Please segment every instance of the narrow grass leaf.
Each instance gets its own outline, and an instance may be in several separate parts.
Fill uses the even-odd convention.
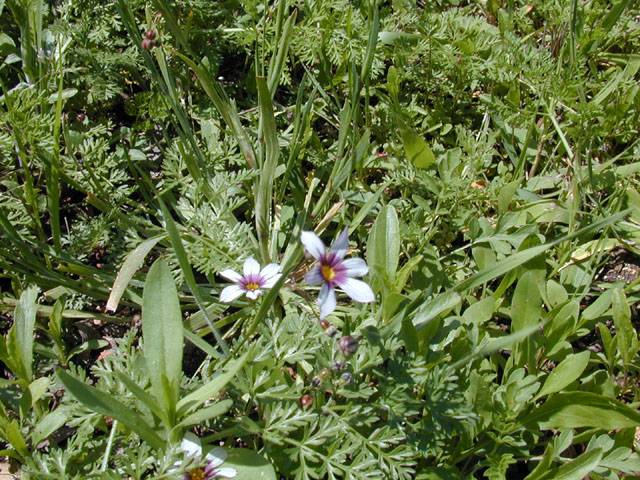
[[[187,414],[193,411],[207,400],[218,396],[221,390],[225,387],[228,382],[232,380],[237,373],[243,366],[247,360],[250,352],[247,352],[243,355],[229,364],[226,370],[211,381],[183,398],[178,402],[177,407],[180,416]]]
[[[188,416],[177,425],[179,427],[189,427],[195,425],[199,425],[209,420],[225,413],[230,409],[233,404],[233,399],[225,399],[210,406],[199,409],[194,413]]]
[[[36,301],[38,292],[36,286],[31,286],[22,292],[14,314],[14,319],[16,327],[17,340],[24,369],[27,376],[26,380],[30,380],[33,372],[33,353],[34,331],[36,316]]]
[[[153,428],[146,423],[139,414],[131,410],[130,406],[125,405],[112,396],[105,392],[101,391],[82,382],[73,377],[63,370],[59,369],[57,373],[59,380],[73,397],[93,411],[99,414],[108,416],[120,422],[125,425],[138,435],[154,449],[160,449],[164,447],[164,441],[154,432]]]
[[[142,265],[147,255],[156,244],[166,236],[162,235],[145,241],[140,244],[131,252],[126,257],[113,285],[109,298],[106,305],[106,310],[114,312],[116,311],[120,300],[127,286],[133,277],[135,273]]]

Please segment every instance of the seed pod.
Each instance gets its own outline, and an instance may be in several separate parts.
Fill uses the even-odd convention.
[[[345,367],[345,362],[341,361],[336,361],[331,367],[333,371],[340,371],[344,369]]]
[[[326,332],[329,337],[332,337],[336,335],[337,331],[337,330],[335,327],[331,326],[326,331]]]
[[[155,31],[151,29],[150,29],[145,32],[145,37],[150,40],[153,40],[155,37]]]
[[[306,409],[310,408],[312,405],[313,401],[311,396],[309,395],[304,395],[300,397],[299,402],[301,408]]]
[[[347,372],[342,375],[342,379],[345,384],[349,384],[353,379],[353,377],[351,373],[349,372]]]
[[[141,44],[142,48],[146,50],[151,50],[154,46],[153,41],[148,38],[144,38],[143,40],[142,38]]]
[[[338,346],[341,352],[345,358],[348,358],[355,354],[358,348],[359,342],[358,340],[350,336],[345,336],[340,338],[338,342]]]
[[[76,116],[77,121],[83,123],[86,118],[86,114],[82,113],[78,113]]]
[[[330,323],[325,319],[323,319],[319,322],[322,329],[325,330],[330,327]]]
[[[318,374],[313,378],[312,383],[313,386],[316,387],[321,384],[324,379],[328,377],[330,373],[329,369],[325,368],[318,372]]]

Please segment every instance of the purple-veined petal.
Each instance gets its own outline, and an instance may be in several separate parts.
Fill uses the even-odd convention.
[[[331,248],[331,252],[333,252],[339,259],[343,259],[347,251],[349,246],[348,231],[348,227],[345,227],[341,233],[333,244]]]
[[[216,477],[233,478],[237,475],[237,473],[236,469],[229,467],[224,467],[217,470],[216,471]]]
[[[369,268],[364,260],[359,258],[352,258],[345,260],[341,263],[346,269],[346,275],[349,277],[360,277],[367,274],[369,270]]]
[[[202,456],[202,449],[200,439],[194,434],[190,432],[187,432],[184,437],[181,444],[181,449],[186,453],[188,457],[193,458]]]
[[[245,291],[241,286],[237,285],[233,285],[231,286],[225,287],[222,291],[220,295],[220,302],[228,303],[236,299],[242,295]]]
[[[243,268],[243,272],[245,279],[251,275],[258,275],[260,272],[260,264],[252,257],[250,257],[245,260]]]
[[[207,453],[205,458],[208,463],[208,467],[212,467],[213,468],[217,467],[223,463],[227,456],[227,451],[220,447],[216,447]]]
[[[268,289],[272,288],[282,275],[278,273],[264,281],[261,287],[264,288]]]
[[[301,241],[305,247],[313,257],[317,260],[321,258],[325,253],[326,249],[324,244],[320,238],[312,231],[303,231],[301,234]]]
[[[247,298],[251,299],[252,300],[256,300],[261,294],[262,293],[260,289],[255,289],[257,290],[247,290],[246,293]]]
[[[320,319],[323,319],[335,310],[336,304],[336,297],[334,287],[325,282],[322,286],[318,296],[318,300],[320,307]]]
[[[230,269],[225,269],[224,271],[220,272],[220,274],[219,275],[233,282],[239,282],[242,277],[240,274]]]
[[[369,285],[362,281],[351,278],[347,278],[345,281],[338,285],[349,297],[358,302],[375,302],[375,296]]]
[[[304,277],[305,280],[309,285],[314,286],[321,284],[324,280],[322,274],[321,265],[315,265]]]
[[[271,263],[267,265],[260,271],[260,276],[263,280],[267,280],[273,277],[279,273],[280,271],[280,266],[275,263]]]

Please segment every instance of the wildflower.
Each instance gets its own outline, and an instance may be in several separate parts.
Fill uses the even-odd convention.
[[[320,238],[314,233],[310,231],[303,231],[301,235],[301,241],[312,256],[317,260],[317,264],[305,275],[305,279],[308,284],[313,286],[322,284],[318,297],[318,301],[320,305],[320,318],[323,319],[336,309],[336,299],[334,287],[337,286],[356,302],[371,302],[375,301],[374,293],[366,283],[355,278],[367,274],[369,269],[364,260],[357,258],[344,259],[349,244],[348,237],[348,226],[343,231],[331,247],[327,249]]]
[[[188,432],[185,436],[181,444],[181,449],[186,453],[188,458],[182,466],[186,465],[188,469],[184,475],[184,480],[211,480],[217,478],[234,478],[238,472],[234,468],[229,467],[217,468],[223,463],[227,455],[227,451],[219,447],[215,448],[208,452],[204,458],[205,467],[196,466],[193,468],[189,467],[195,464],[200,466],[203,452],[199,438],[192,433]]]
[[[263,288],[267,289],[272,287],[277,282],[281,275],[279,272],[280,268],[277,264],[273,263],[266,266],[261,270],[258,262],[251,257],[244,262],[243,271],[243,276],[230,269],[227,269],[221,272],[220,275],[236,283],[236,285],[229,286],[223,289],[220,296],[221,301],[227,303],[232,301],[244,294],[251,300],[256,300],[261,293]]]

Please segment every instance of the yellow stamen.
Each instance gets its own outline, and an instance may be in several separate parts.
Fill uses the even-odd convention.
[[[251,291],[255,291],[255,290],[259,289],[259,285],[256,283],[249,283],[246,285],[246,289]]]
[[[192,480],[204,480],[205,476],[204,469],[200,468],[196,468],[188,472],[189,478]]]
[[[322,269],[322,275],[326,281],[331,281],[335,278],[336,273],[333,268],[327,265],[323,265],[321,271]]]

